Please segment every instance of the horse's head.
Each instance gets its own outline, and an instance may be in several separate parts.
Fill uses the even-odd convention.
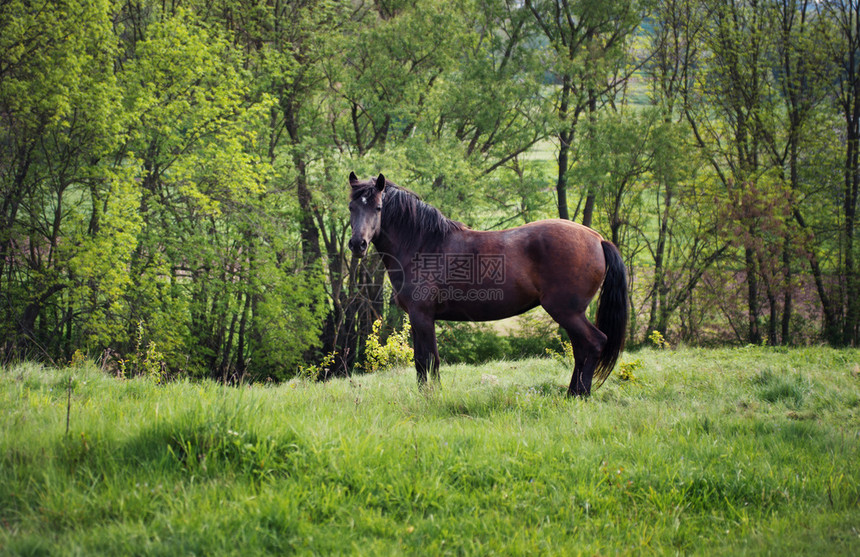
[[[352,171],[349,178],[351,189],[351,197],[349,205],[352,236],[348,243],[350,249],[356,257],[363,257],[366,253],[370,243],[377,237],[381,228],[381,217],[383,201],[383,193],[385,189],[385,178],[381,173],[376,180],[360,181]]]

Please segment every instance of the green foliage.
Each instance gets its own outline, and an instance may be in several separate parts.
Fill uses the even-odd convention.
[[[566,368],[573,369],[575,365],[575,360],[572,342],[561,340],[561,352],[557,351],[551,348],[546,348],[546,354]]]
[[[134,283],[132,259],[138,247],[138,239],[146,223],[138,212],[141,196],[140,191],[133,186],[132,176],[127,172],[119,172],[111,180],[111,185],[102,204],[94,205],[90,215],[83,212],[74,215],[70,218],[72,230],[80,231],[74,242],[60,246],[60,252],[67,261],[69,276],[69,301],[81,309],[83,316],[79,325],[81,329],[81,342],[90,349],[126,340],[120,332],[124,330],[130,310],[127,305],[127,295]],[[87,231],[86,219],[95,219],[99,222],[97,232]]]
[[[836,62],[855,50],[837,23],[844,14],[837,4],[815,5],[815,17],[801,17],[760,4],[661,3],[576,1],[484,2],[245,2],[29,2],[9,0],[0,9],[0,360],[36,354],[59,361],[76,353],[113,353],[139,371],[150,349],[164,376],[269,377],[286,380],[318,353],[344,353],[373,329],[344,250],[348,232],[344,178],[351,169],[364,176],[384,172],[474,228],[502,228],[558,214],[559,193],[566,193],[574,220],[589,210],[595,228],[619,245],[628,265],[634,313],[633,343],[653,330],[684,342],[857,342],[859,309],[856,179],[851,137],[854,92],[853,66]],[[553,333],[506,335],[482,325],[440,326],[440,351],[447,362],[476,362],[543,353]],[[390,319],[386,303],[375,300],[373,309]]]
[[[382,322],[380,318],[373,323],[372,333],[367,338],[365,346],[365,361],[363,365],[364,372],[371,373],[412,364],[414,360],[414,351],[410,344],[411,327],[408,316],[405,314],[401,330],[393,330],[382,344],[380,337]]]
[[[495,360],[506,360],[546,356],[548,349],[563,349],[562,344],[563,339],[558,335],[558,325],[544,314],[540,315],[535,312],[518,317],[516,329],[502,333],[490,324],[474,323],[442,322],[437,324],[437,335],[440,355],[444,362],[452,364],[457,363],[477,364]]]
[[[641,359],[635,359],[630,361],[623,361],[619,362],[616,372],[619,380],[631,383],[636,383],[640,380],[635,374],[635,372],[643,368],[643,364]]]
[[[653,346],[659,349],[665,349],[669,347],[668,341],[666,341],[662,334],[658,330],[653,330],[648,336],[649,340]]]
[[[306,366],[301,365],[299,366],[298,377],[307,380],[316,381],[328,376],[337,355],[337,352],[330,352],[324,356],[320,362]]]
[[[41,313],[49,322],[45,328],[56,328],[59,314],[56,308],[73,306],[61,297],[76,284],[68,275],[73,246],[86,234],[95,234],[93,219],[74,222],[68,227],[63,219],[86,209],[88,194],[103,195],[105,190],[116,187],[115,176],[99,167],[100,159],[113,153],[120,141],[120,92],[112,69],[118,41],[112,30],[112,3],[103,1],[84,2],[72,1],[35,5],[20,1],[4,2],[0,9],[0,111],[3,115],[0,131],[0,277],[0,292],[4,301],[0,308],[0,333],[7,347],[26,346]],[[67,358],[74,350],[58,336],[41,335],[43,349],[57,357],[65,344]],[[122,272],[106,278],[109,291],[122,281]],[[101,245],[113,256],[109,240]],[[115,255],[125,257],[125,245]]]
[[[440,355],[443,361],[450,363],[468,363],[473,364],[512,357],[510,339],[499,334],[487,325],[466,323],[445,323],[437,325],[437,339]]]
[[[128,359],[119,359],[120,377],[143,376],[157,384],[163,383],[166,378],[166,366],[164,354],[158,350],[156,342],[149,340],[145,345],[145,328],[143,322],[138,322],[134,353],[129,354]]]
[[[293,273],[272,264],[261,268],[261,274],[255,283],[262,287],[255,308],[254,334],[251,352],[256,361],[251,369],[255,374],[280,379],[289,379],[302,361],[305,351],[320,347],[320,331],[325,310],[323,282],[319,273],[313,270],[301,273]]]

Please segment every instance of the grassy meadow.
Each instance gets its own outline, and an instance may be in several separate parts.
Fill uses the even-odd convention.
[[[752,348],[645,350],[622,356],[635,380],[622,382],[618,369],[588,401],[563,396],[570,372],[553,359],[505,361],[478,366],[443,366],[441,388],[420,394],[412,370],[404,368],[346,380],[232,387],[210,382],[176,382],[160,385],[146,378],[116,379],[86,365],[58,370],[25,363],[0,370],[0,555],[340,554],[383,555],[702,554],[857,555],[860,546],[860,351],[823,348]]]

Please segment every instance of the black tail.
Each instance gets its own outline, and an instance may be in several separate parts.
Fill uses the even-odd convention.
[[[606,262],[606,271],[599,298],[596,319],[596,325],[598,329],[607,335],[607,341],[599,358],[594,374],[597,386],[601,385],[611,373],[624,346],[626,337],[629,308],[626,269],[622,258],[616,246],[606,240],[602,244]]]

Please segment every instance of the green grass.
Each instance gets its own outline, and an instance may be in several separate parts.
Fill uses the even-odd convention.
[[[88,367],[54,370],[26,364],[0,370],[0,554],[136,555],[297,553],[382,555],[683,553],[704,554],[858,554],[860,545],[860,350],[746,348],[715,350],[644,351],[625,355],[625,361],[642,360],[634,382],[620,382],[615,373],[588,402],[563,396],[570,373],[551,359],[442,367],[442,389],[419,394],[412,369],[402,369],[323,384],[300,382],[276,386],[227,387],[213,383],[177,382],[160,386],[143,379],[117,380]],[[72,378],[69,431],[66,435],[67,383]]]

